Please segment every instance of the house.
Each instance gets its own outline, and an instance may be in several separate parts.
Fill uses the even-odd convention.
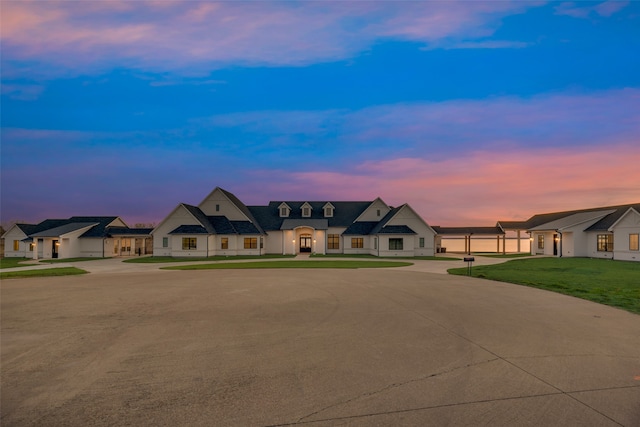
[[[38,224],[15,224],[2,236],[6,243],[5,257],[24,257],[38,259],[89,257],[103,257],[122,256],[147,253],[147,243],[151,238],[151,228],[129,228],[118,216],[91,217],[75,216],[68,219],[47,219]]]
[[[154,243],[153,256],[194,257],[248,255],[312,253],[323,254],[369,254],[379,256],[413,256],[434,255],[436,232],[407,204],[393,208],[379,198],[372,201],[272,201],[266,206],[246,206],[232,193],[217,187],[197,206],[181,203],[153,230]]]
[[[638,242],[640,232],[640,203],[634,204],[550,213],[535,215],[526,221],[521,222],[517,227],[527,231],[530,235],[531,247],[531,254],[539,254],[563,257],[584,257],[603,258],[634,261],[640,261],[640,252]]]

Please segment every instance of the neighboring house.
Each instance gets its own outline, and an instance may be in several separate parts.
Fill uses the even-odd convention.
[[[89,257],[106,257],[145,254],[146,240],[151,238],[151,228],[130,228],[117,216],[101,217],[90,217],[76,216],[68,219],[48,219],[38,224],[15,224],[2,236],[6,243],[5,257],[24,257],[38,259]]]
[[[557,256],[605,258],[634,261],[640,261],[640,249],[638,245],[638,240],[640,233],[640,204],[633,204],[535,215],[528,220],[521,223],[520,227],[530,233],[531,247],[531,253]]]
[[[265,206],[246,206],[233,194],[220,188],[216,188],[197,206],[180,203],[154,230],[154,256],[168,256],[181,257],[190,256],[287,254],[308,253],[370,254],[380,256],[412,256],[433,255],[435,251],[435,231],[407,204],[393,209],[379,198],[373,201],[359,202],[331,201],[273,201]]]

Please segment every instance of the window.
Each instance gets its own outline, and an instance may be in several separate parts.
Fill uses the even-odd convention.
[[[337,234],[330,234],[328,235],[327,248],[330,249],[340,249],[340,236]]]
[[[389,241],[389,250],[403,250],[403,239],[401,238],[390,238]]]
[[[363,248],[363,238],[352,238],[351,241],[351,248]]]
[[[34,243],[30,243],[29,246],[29,251],[34,251],[35,247],[35,244]]]
[[[280,216],[282,217],[286,217],[288,216],[288,212],[286,207],[282,207],[281,209],[280,207]]]
[[[538,235],[537,238],[537,245],[538,249],[544,249],[544,235]]]
[[[14,240],[13,243],[13,251],[19,251],[19,240]]]
[[[601,234],[597,235],[597,251],[602,252],[611,252],[613,249],[613,235],[611,234]]]
[[[257,238],[253,237],[254,238],[244,238],[244,249],[257,249]]]
[[[325,208],[325,217],[333,217],[333,209],[329,207]]]
[[[419,246],[420,248],[424,248],[425,246],[425,239],[424,237],[420,237],[419,240]]]
[[[304,207],[306,208],[303,208],[303,217],[309,217],[310,215],[310,209],[308,207]]]
[[[218,204],[217,203],[215,208],[216,212],[219,212],[220,210],[220,205]]]
[[[381,212],[380,209],[377,209],[377,216],[380,217],[381,216]]]
[[[186,250],[197,249],[197,238],[187,237],[183,238],[182,239],[182,250]]]
[[[629,237],[629,250],[633,251],[637,251],[640,250],[639,243],[639,234],[630,234]]]
[[[169,245],[169,238],[167,237],[163,237],[162,242],[162,246],[163,248],[167,248]]]
[[[228,238],[224,237],[222,238],[221,239],[221,249],[228,249],[229,247],[229,243]]]

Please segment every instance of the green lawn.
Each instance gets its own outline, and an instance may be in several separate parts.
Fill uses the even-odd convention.
[[[528,253],[509,253],[505,254],[487,253],[477,253],[473,255],[476,255],[483,256],[493,258],[513,258],[528,257],[532,256],[531,254],[527,252]]]
[[[314,258],[356,258],[379,259],[389,259],[420,260],[436,260],[455,261],[459,261],[460,258],[433,256],[400,257],[387,257],[389,258],[375,256],[370,254],[312,254],[311,257]]]
[[[62,268],[49,268],[45,269],[29,270],[6,272],[0,272],[0,279],[23,278],[44,277],[61,276],[85,274],[88,272],[74,267],[64,267]]]
[[[257,269],[290,268],[342,268],[347,269],[370,268],[379,268],[400,267],[412,265],[412,263],[406,262],[378,261],[314,261],[310,260],[300,261],[295,261],[279,261],[275,262],[265,261],[250,262],[230,263],[204,264],[164,267],[161,269],[172,270],[190,270],[213,269]]]
[[[227,256],[196,257],[181,257],[159,256],[154,256],[135,258],[129,259],[122,261],[128,263],[161,263],[184,262],[215,261],[233,260],[254,259],[292,258],[294,258],[294,255],[288,255],[269,254],[265,255],[249,255]]]
[[[528,259],[513,260],[502,264],[483,266],[473,266],[471,276],[529,286],[561,293],[620,308],[640,314],[640,263],[599,259],[579,258],[532,258]],[[447,270],[450,274],[467,275],[467,267]]]
[[[1,258],[0,261],[0,269],[12,268],[19,267],[25,267],[26,265],[19,263],[30,260],[27,258],[22,258],[24,257],[18,258],[11,257],[7,258]]]

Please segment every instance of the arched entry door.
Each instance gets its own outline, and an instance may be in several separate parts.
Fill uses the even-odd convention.
[[[312,235],[310,234],[301,234],[299,239],[300,243],[300,253],[310,253],[312,250]]]

